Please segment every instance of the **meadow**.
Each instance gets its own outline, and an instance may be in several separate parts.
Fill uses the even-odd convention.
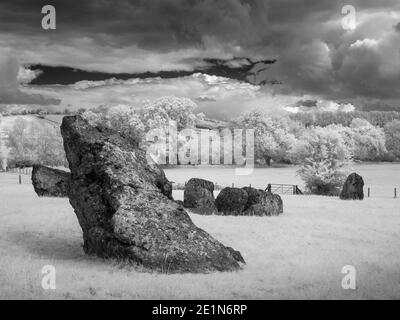
[[[220,168],[218,167],[208,167],[194,166],[183,169],[179,168],[165,169],[166,174],[171,181],[178,183],[183,183],[187,181],[192,177],[207,179],[212,181],[216,184],[224,186],[233,186],[242,187],[250,185],[257,188],[265,189],[269,183],[274,184],[287,184],[298,185],[304,192],[304,184],[300,177],[296,174],[298,167],[294,166],[289,166],[281,168],[277,167],[255,168],[251,175],[235,175],[235,169],[231,167]],[[365,193],[370,188],[371,197],[385,197],[390,198],[394,196],[394,188],[397,187],[397,192],[400,193],[400,164],[396,163],[381,163],[369,163],[355,164],[349,168],[349,172],[356,172],[363,176],[365,184],[364,189]]]
[[[29,176],[22,176],[22,184],[18,185],[18,174],[0,173],[0,299],[274,299],[384,299],[400,299],[400,199],[393,198],[393,187],[400,187],[400,164],[371,164],[355,166],[355,171],[361,174],[372,191],[371,197],[361,201],[343,201],[333,197],[283,195],[284,214],[276,217],[233,217],[190,215],[194,222],[225,244],[233,247],[241,252],[247,264],[239,272],[199,274],[160,274],[145,272],[139,267],[130,266],[83,255],[81,229],[68,199],[38,198],[32,188]],[[265,187],[267,183],[286,183],[303,185],[295,173],[296,167],[255,169],[251,176],[235,176],[233,170],[228,168],[204,168],[166,169],[169,180],[182,183],[190,177],[202,177],[224,185],[246,186]],[[41,285],[42,277],[41,271],[44,265],[53,265],[56,269],[56,290],[44,290]],[[341,285],[344,276],[341,272],[344,265],[353,265],[356,270],[356,290],[344,290]],[[182,199],[182,191],[174,191],[175,199]]]

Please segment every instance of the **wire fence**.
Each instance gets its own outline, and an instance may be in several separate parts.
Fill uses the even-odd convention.
[[[400,198],[400,187],[380,186],[364,186],[364,198],[375,198],[379,197],[390,198]],[[267,184],[265,191],[277,194],[284,195],[311,195],[311,193],[304,192],[300,189],[298,185],[284,184],[278,184]],[[253,186],[251,184],[245,185],[236,185],[233,183],[230,185],[222,185],[216,182],[214,185],[214,190],[219,191],[227,187],[235,187],[240,188],[249,186],[249,187]],[[172,190],[185,190],[186,182],[184,183],[172,182]]]
[[[12,173],[27,175],[31,175],[32,173],[32,169],[31,167],[28,167],[24,168],[10,168],[5,171],[5,172]]]
[[[374,198],[378,197],[393,198],[400,198],[400,187],[395,186],[391,187],[392,186],[374,185],[375,186],[366,185],[364,188],[364,194],[365,198]],[[265,190],[269,192],[278,194],[283,195],[301,195],[305,194],[297,185],[285,184],[278,184],[267,184]],[[23,184],[21,183],[28,180],[22,176],[29,176],[29,182],[32,171],[32,167],[27,167],[23,168],[9,168],[5,171],[0,172],[1,173],[15,174],[15,183]],[[244,185],[236,185],[233,183],[229,186],[220,184],[216,181],[214,184],[214,190],[219,191],[227,187],[236,187],[240,188],[250,186],[248,187],[252,187],[252,184]],[[172,190],[184,190],[187,182],[184,183],[172,182]]]

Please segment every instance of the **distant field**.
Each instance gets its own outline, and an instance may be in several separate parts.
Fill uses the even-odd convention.
[[[60,124],[61,126],[62,118],[66,115],[56,115],[51,114],[47,115],[44,115],[39,117],[36,115],[20,115],[4,116],[0,122],[0,128],[9,129],[11,129],[14,123],[17,118],[21,118],[25,120],[32,121],[45,121],[49,123]]]
[[[0,180],[0,298],[47,299],[197,299],[241,299],[316,298],[329,299],[400,298],[400,200],[387,196],[379,196],[361,201],[342,201],[337,198],[313,196],[284,196],[284,215],[276,217],[231,217],[190,215],[194,222],[225,244],[240,250],[247,263],[242,271],[230,273],[192,274],[173,275],[144,273],[132,267],[122,266],[114,262],[85,256],[82,250],[81,229],[67,199],[38,198],[32,189],[29,176],[23,176],[23,185],[17,185],[17,174],[2,173]],[[250,178],[235,178],[222,170],[212,171],[212,179],[221,182],[232,181],[264,185],[265,175],[276,182],[292,182],[292,168],[279,169],[263,169]],[[376,188],[387,183],[393,184],[399,167],[373,165],[358,169]],[[57,290],[46,291],[41,288],[41,267],[51,264],[57,268]],[[357,271],[357,291],[341,289],[342,269],[346,265],[353,265]],[[205,174],[203,169],[179,170],[166,170],[169,178],[182,181],[198,173]],[[178,192],[173,195],[179,199],[183,192]]]
[[[228,167],[224,168],[210,167],[212,168],[198,167],[180,169],[182,168],[165,169],[166,174],[170,180],[179,183],[183,183],[194,177],[208,179],[220,185],[229,186],[234,185],[240,187],[251,185],[255,187],[265,189],[269,183],[298,185],[302,189],[304,189],[304,185],[300,177],[296,175],[297,167],[291,166],[283,168],[256,168],[250,176],[241,176],[235,175],[235,170]],[[400,194],[400,163],[372,163],[370,164],[355,164],[351,170],[356,172],[363,176],[365,184],[365,189],[370,188],[372,197],[393,197],[395,187],[397,187]]]

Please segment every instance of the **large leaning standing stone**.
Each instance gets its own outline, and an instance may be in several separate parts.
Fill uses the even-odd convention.
[[[184,206],[190,209],[196,213],[209,215],[218,212],[215,205],[214,190],[214,186],[213,182],[207,180],[196,178],[191,178],[185,186],[184,195]]]
[[[31,177],[33,186],[36,193],[41,197],[43,196],[48,197],[68,197],[68,188],[70,180],[70,173],[61,170],[55,169],[40,165],[34,165],[33,168]]]
[[[340,194],[340,199],[347,200],[349,199],[354,200],[363,200],[364,196],[363,188],[364,184],[363,178],[359,175],[357,173],[353,173],[348,176],[343,186],[343,188]]]
[[[117,133],[106,128],[92,126],[80,116],[64,117],[61,128],[65,149],[71,172],[71,187],[69,191],[69,197],[83,231],[84,249],[87,254],[95,254],[101,257],[113,257],[140,264],[147,268],[163,272],[187,272],[230,271],[237,270],[244,261],[239,252],[225,246],[201,229],[196,227],[182,206],[173,201],[171,195],[171,185],[160,166],[148,164],[145,152]]]

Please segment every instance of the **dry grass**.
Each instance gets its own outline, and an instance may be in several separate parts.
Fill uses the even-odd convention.
[[[247,263],[242,271],[230,273],[192,274],[167,275],[146,273],[132,267],[122,266],[114,262],[84,256],[81,246],[81,230],[67,199],[39,199],[34,193],[28,177],[24,177],[24,185],[18,185],[16,175],[0,173],[0,298],[39,299],[237,299],[321,298],[326,299],[400,298],[400,209],[400,199],[378,197],[359,202],[344,201],[334,198],[311,196],[284,196],[285,213],[278,217],[231,217],[191,215],[195,223],[209,232],[223,243],[241,251]],[[48,291],[41,289],[41,268],[47,264],[55,265],[57,273],[57,289]],[[342,267],[349,264],[357,268],[357,291],[350,291],[341,289]]]

